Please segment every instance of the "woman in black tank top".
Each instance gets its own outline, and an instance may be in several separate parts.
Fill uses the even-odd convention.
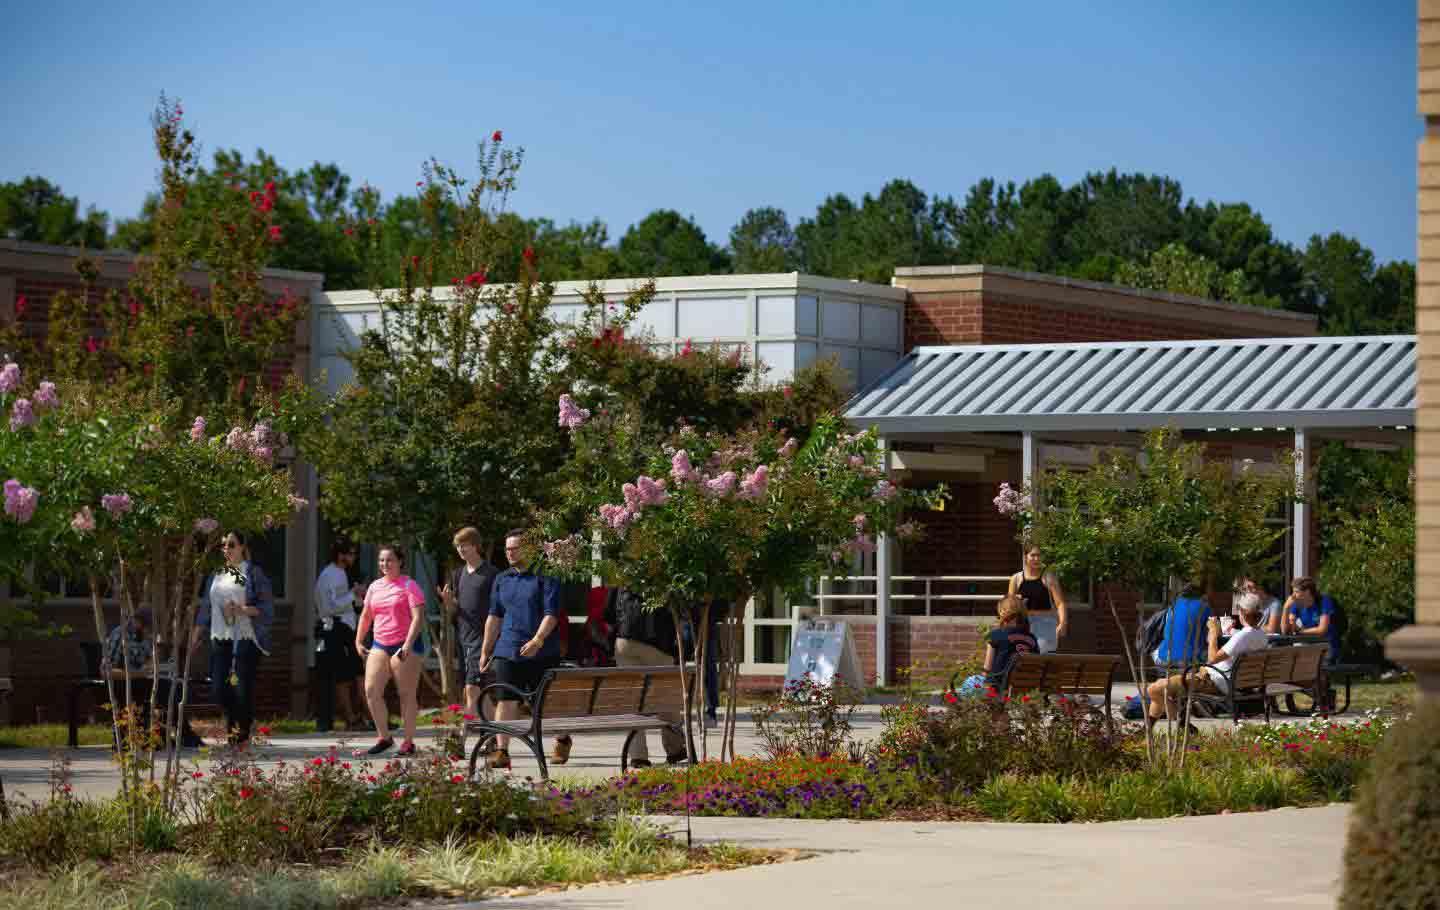
[[[1023,569],[1010,578],[1008,594],[1022,597],[1026,611],[1032,618],[1037,614],[1044,615],[1055,612],[1057,645],[1068,633],[1068,613],[1064,595],[1057,578],[1045,570],[1042,555],[1038,547],[1026,547]]]

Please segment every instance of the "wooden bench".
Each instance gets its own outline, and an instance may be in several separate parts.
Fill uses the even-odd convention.
[[[998,688],[1008,696],[1037,692],[1049,695],[1104,697],[1104,713],[1110,717],[1113,682],[1121,660],[1120,656],[1084,654],[1045,654],[1021,653],[1012,661]]]
[[[542,736],[576,735],[627,732],[619,763],[623,774],[628,765],[628,748],[634,737],[652,730],[672,730],[684,736],[684,724],[661,719],[660,714],[684,717],[684,686],[693,688],[695,668],[686,666],[683,685],[679,667],[671,665],[606,668],[558,668],[547,671],[533,694],[502,683],[492,683],[480,692],[483,715],[488,697],[502,690],[519,695],[530,716],[503,722],[485,717],[466,723],[465,731],[478,737],[470,755],[469,772],[472,777],[495,735],[508,735],[526,744],[537,759],[542,780],[549,777]]]
[[[1323,661],[1329,645],[1301,645],[1272,647],[1242,654],[1226,673],[1209,664],[1228,680],[1227,690],[1222,693],[1194,692],[1191,699],[1203,707],[1218,708],[1227,711],[1236,725],[1240,722],[1239,706],[1243,703],[1262,703],[1265,721],[1269,724],[1272,714],[1272,700],[1282,696],[1291,699],[1297,693],[1307,692],[1319,703],[1324,685]]]

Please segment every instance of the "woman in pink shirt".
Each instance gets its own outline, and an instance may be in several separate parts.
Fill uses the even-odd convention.
[[[356,650],[365,661],[365,693],[378,736],[377,742],[367,751],[371,755],[382,754],[394,745],[388,727],[388,709],[385,702],[385,691],[390,678],[394,678],[400,702],[405,738],[398,755],[414,755],[418,707],[417,690],[424,650],[420,635],[425,607],[425,596],[416,582],[403,574],[404,552],[398,545],[387,545],[380,550],[378,561],[382,576],[368,587],[356,633]],[[363,643],[373,624],[373,646],[367,649]]]

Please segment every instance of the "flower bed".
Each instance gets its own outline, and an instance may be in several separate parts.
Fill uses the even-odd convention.
[[[1318,719],[1303,723],[1225,729],[1193,736],[1180,767],[1161,768],[1146,762],[1145,739],[1138,725],[1112,731],[1082,708],[996,700],[990,707],[954,706],[940,712],[910,705],[886,709],[886,730],[860,762],[841,755],[707,762],[692,768],[651,768],[633,772],[593,787],[547,788],[544,792],[557,807],[595,814],[627,810],[655,814],[806,818],[969,818],[1037,822],[1098,821],[1256,810],[1349,800],[1390,723],[1380,716],[1353,725]]]

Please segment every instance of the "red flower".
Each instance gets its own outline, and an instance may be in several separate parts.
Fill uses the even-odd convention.
[[[273,196],[276,191],[276,185],[274,181],[268,181],[264,186],[264,190],[267,195]]]
[[[1028,695],[1023,695],[1021,701],[1024,702],[1028,703],[1030,700],[1030,696]]]
[[[290,829],[287,825],[281,823],[276,826],[277,831],[281,833],[288,833]]]
[[[486,272],[482,270],[474,272],[466,276],[463,280],[465,285],[469,287],[476,288],[483,286],[486,282],[487,278]]]
[[[523,259],[529,264],[534,265],[537,255],[533,247],[527,246],[524,250],[522,254]]]
[[[341,765],[342,769],[347,770],[351,770],[351,763],[347,761],[348,762],[342,762]]]
[[[351,227],[346,227],[344,230],[344,234],[347,236],[353,236],[355,230]]]
[[[451,779],[452,783],[458,784],[463,783],[465,779],[464,775],[458,774],[454,774]]]
[[[198,780],[204,778],[204,772],[198,771],[192,772],[192,779]]]
[[[793,394],[793,388],[787,385],[782,388],[782,392],[783,396],[787,399],[791,398]]]
[[[271,226],[268,231],[270,239],[277,242],[282,239],[282,232],[280,226]]]
[[[947,703],[954,704],[958,701],[956,694],[952,691],[945,693],[945,700]]]
[[[93,336],[89,336],[84,343],[88,353],[93,354],[97,352],[99,348],[98,340]]]
[[[268,213],[273,209],[274,201],[273,196],[264,196],[258,205],[258,210],[263,213]]]
[[[325,765],[325,759],[321,757],[317,757],[311,760],[311,764],[317,767]]]
[[[253,795],[253,790],[243,786],[239,791],[239,798],[242,800],[249,800]]]
[[[413,268],[419,268],[420,264],[420,256],[411,256],[410,259],[410,263]]]
[[[23,315],[27,306],[27,298],[23,295],[16,296],[15,305],[15,313],[17,317]]]
[[[491,137],[492,141],[497,143],[502,141],[503,137],[501,130],[495,130]]]

